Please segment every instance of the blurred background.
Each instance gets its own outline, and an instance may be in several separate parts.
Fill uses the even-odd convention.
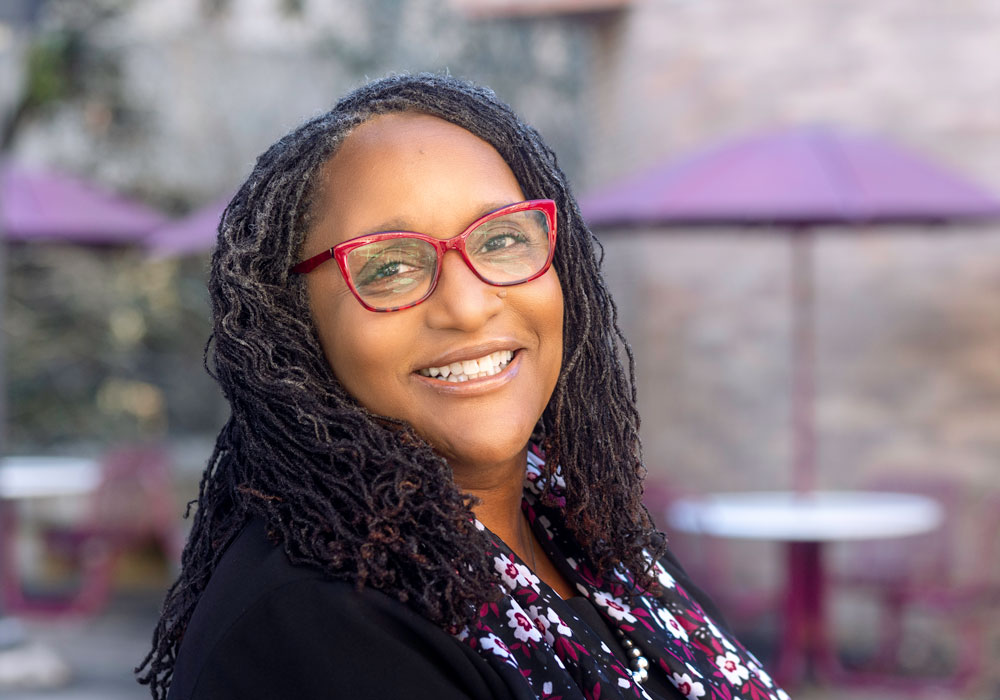
[[[1000,2],[986,0],[465,0],[5,0],[0,5],[0,230],[4,236],[2,325],[6,483],[0,479],[3,524],[0,690],[4,698],[146,698],[130,673],[147,651],[163,591],[176,574],[184,504],[191,499],[228,406],[201,364],[210,324],[205,275],[220,209],[265,147],[363,81],[392,72],[444,71],[488,85],[540,131],[556,152],[604,247],[604,268],[635,354],[651,510],[697,579],[718,599],[747,645],[764,657],[775,654],[786,561],[784,541],[731,539],[672,529],[666,512],[675,499],[712,493],[789,490],[806,462],[811,490],[889,489],[933,496],[941,515],[926,533],[892,541],[827,543],[823,551],[829,637],[845,669],[878,674],[842,683],[807,677],[794,697],[1000,699],[1000,520],[1000,59]],[[803,179],[797,158],[818,149],[854,184],[838,193],[847,209],[792,216],[754,207],[752,183],[735,194],[744,208],[715,216],[606,214],[611,195],[649,175],[647,200],[714,193],[712,183],[737,168],[786,174],[772,188],[780,199]],[[852,138],[903,159],[874,172],[873,182],[910,182],[926,171],[933,192],[953,187],[963,211],[920,215],[928,188],[880,216],[849,208],[863,163]],[[707,181],[677,185],[680,178],[708,162]],[[794,243],[809,233],[809,259]],[[807,353],[792,342],[805,328]],[[898,622],[892,645],[880,636]]]

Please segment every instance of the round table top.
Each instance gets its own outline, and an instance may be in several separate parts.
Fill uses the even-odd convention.
[[[75,457],[13,456],[0,459],[0,499],[15,500],[68,496],[86,494],[95,490],[100,482],[100,466],[95,460]]]
[[[931,498],[914,494],[865,491],[819,491],[803,494],[785,491],[717,493],[698,498],[678,499],[668,509],[668,522],[677,530],[729,538],[808,542],[887,538],[914,535],[932,530],[940,525],[943,515],[942,507]]]

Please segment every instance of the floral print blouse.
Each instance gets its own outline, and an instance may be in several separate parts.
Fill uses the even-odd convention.
[[[755,656],[717,624],[659,561],[653,567],[663,592],[660,598],[637,591],[631,573],[619,569],[612,578],[603,578],[591,569],[565,527],[560,508],[559,489],[565,485],[557,470],[555,477],[556,504],[547,507],[540,501],[542,456],[532,449],[529,453],[522,507],[539,542],[562,575],[597,609],[606,624],[648,661],[650,678],[644,683],[590,626],[582,622],[572,607],[543,582],[497,537],[490,537],[494,567],[503,595],[498,602],[482,605],[478,622],[460,631],[457,638],[484,656],[518,698],[609,700],[613,698],[658,698],[654,686],[673,691],[670,697],[691,700],[788,700],[788,695],[774,683]]]

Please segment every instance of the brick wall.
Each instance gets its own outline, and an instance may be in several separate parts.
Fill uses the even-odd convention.
[[[945,3],[923,0],[785,2],[777,0],[650,0],[636,3],[620,18],[612,41],[599,57],[588,148],[592,156],[581,182],[582,191],[704,145],[776,125],[821,122],[878,134],[972,177],[1000,194],[1000,61],[996,60],[1000,22],[1000,4],[986,0]],[[1000,226],[927,230],[819,231],[816,251],[819,466],[822,487],[852,487],[883,471],[953,473],[973,491],[996,480],[1000,442]],[[608,276],[637,355],[647,460],[653,474],[698,488],[760,488],[789,486],[789,239],[784,231],[748,234],[735,230],[605,234]]]

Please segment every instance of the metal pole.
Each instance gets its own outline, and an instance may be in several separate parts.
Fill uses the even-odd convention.
[[[792,232],[791,281],[792,303],[791,317],[792,403],[791,409],[793,489],[798,493],[808,493],[816,488],[815,378],[815,313],[813,232],[808,226],[803,226]]]

